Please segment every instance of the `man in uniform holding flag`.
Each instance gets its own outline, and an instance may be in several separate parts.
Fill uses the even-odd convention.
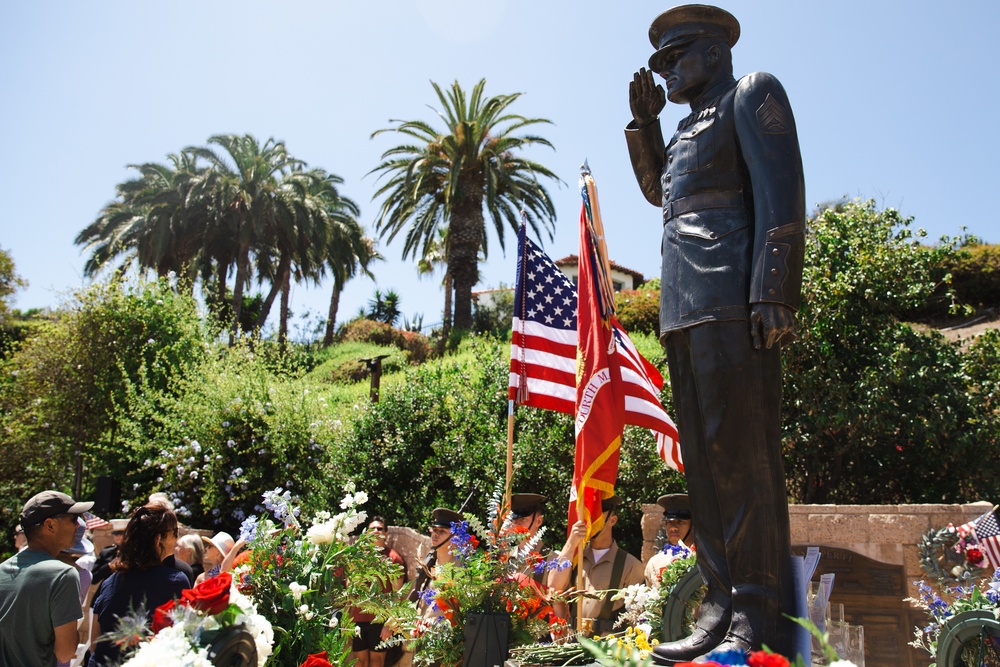
[[[689,638],[657,646],[652,657],[662,665],[691,660],[714,649],[788,649],[793,633],[780,614],[793,612],[789,525],[781,447],[781,343],[793,340],[804,253],[804,184],[795,124],[784,89],[772,75],[758,72],[735,80],[730,51],[740,35],[739,23],[729,12],[706,5],[686,5],[666,11],[653,22],[648,34],[655,50],[646,69],[636,73],[630,86],[631,121],[625,132],[636,177],[646,199],[663,210],[660,333],[667,357],[698,548],[698,565],[709,586],[695,632]],[[658,119],[666,100],[691,107],[665,146]],[[667,91],[653,82],[652,71],[663,77]]]

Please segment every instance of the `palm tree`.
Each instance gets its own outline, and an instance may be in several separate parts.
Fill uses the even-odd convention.
[[[446,93],[433,81],[432,85],[444,110],[437,113],[446,126],[443,134],[424,121],[395,121],[396,127],[376,131],[371,137],[393,131],[409,136],[417,142],[402,144],[383,153],[381,162],[373,171],[388,179],[374,197],[384,196],[375,227],[390,242],[405,228],[403,259],[424,257],[441,227],[447,228],[447,273],[454,282],[455,298],[454,327],[460,329],[471,328],[471,292],[478,279],[478,252],[488,253],[484,211],[489,215],[502,250],[504,246],[504,222],[516,231],[522,206],[536,237],[544,227],[551,239],[556,214],[547,191],[536,178],[540,175],[561,182],[548,168],[514,154],[535,144],[552,147],[549,141],[536,135],[516,135],[522,128],[551,121],[508,113],[508,107],[520,97],[520,93],[484,98],[485,79],[479,81],[468,96],[456,81]]]
[[[206,209],[192,196],[193,185],[204,173],[191,154],[168,154],[168,165],[153,162],[128,166],[140,175],[116,186],[117,198],[104,207],[96,220],[79,233],[74,241],[92,254],[83,267],[85,275],[93,277],[110,263],[118,259],[123,267],[135,259],[141,268],[155,270],[160,277],[172,272],[194,271],[201,252],[202,241],[209,219]]]
[[[303,162],[290,156],[283,142],[270,138],[263,145],[251,135],[216,135],[209,138],[208,143],[221,147],[222,152],[217,152],[210,147],[190,147],[184,150],[206,161],[210,169],[200,192],[211,204],[215,214],[235,242],[235,257],[236,270],[232,298],[232,316],[230,344],[238,334],[243,291],[250,277],[251,252],[264,244],[270,235],[277,234],[277,228],[294,224],[295,209],[281,191],[283,178],[292,171],[304,166]]]
[[[346,282],[360,273],[373,277],[368,267],[371,262],[384,259],[376,250],[375,241],[364,235],[360,225],[341,227],[342,233],[339,237],[331,237],[326,266],[331,272],[334,280],[323,344],[325,348],[332,344],[341,293]]]

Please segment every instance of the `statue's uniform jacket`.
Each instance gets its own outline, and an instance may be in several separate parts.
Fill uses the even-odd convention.
[[[770,74],[756,73],[715,86],[680,124],[665,148],[658,120],[640,128],[631,122],[625,133],[636,176],[646,200],[663,208],[663,219],[660,329],[662,338],[674,330],[705,322],[748,319],[749,305],[768,301],[798,309],[804,248],[804,184],[797,136],[789,103],[781,84]]]

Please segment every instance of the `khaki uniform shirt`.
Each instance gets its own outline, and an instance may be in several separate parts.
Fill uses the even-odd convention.
[[[583,554],[583,589],[589,591],[597,591],[609,589],[611,576],[615,559],[620,549],[615,541],[607,552],[595,565],[593,551],[590,545],[585,548]],[[621,579],[617,588],[624,588],[631,585],[644,583],[644,574],[642,562],[627,552]],[[603,595],[601,599],[581,599],[583,618],[596,618],[600,612],[603,602]],[[623,608],[624,603],[621,599],[614,602],[613,611],[616,612]],[[575,585],[575,580],[570,583]]]

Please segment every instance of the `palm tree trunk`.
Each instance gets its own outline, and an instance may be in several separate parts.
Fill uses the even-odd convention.
[[[232,303],[232,319],[230,331],[229,346],[234,345],[240,329],[240,317],[242,309],[242,302],[244,286],[247,276],[249,261],[249,242],[240,243],[239,253],[237,259],[237,266]]]
[[[339,307],[339,302],[341,294],[341,288],[335,284],[331,296],[327,323],[323,343],[323,347],[329,347],[333,342],[336,318]]]
[[[286,269],[281,284],[281,298],[279,320],[279,330],[278,335],[279,349],[284,350],[287,338],[289,307],[290,281],[290,271]]]
[[[288,280],[288,275],[290,271],[291,257],[287,252],[283,252],[276,272],[275,279],[272,283],[271,287],[262,305],[261,311],[256,322],[256,327],[258,330],[263,328],[278,292],[283,289]]]
[[[461,178],[459,189],[464,195],[456,204],[449,229],[448,236],[449,245],[447,270],[454,280],[454,328],[460,330],[468,330],[472,328],[472,288],[478,281],[478,254],[482,237],[484,220],[482,208],[483,186],[481,174],[472,174]]]
[[[453,297],[454,287],[452,278],[450,272],[446,271],[443,282],[445,293],[445,298],[443,318],[443,331],[446,338],[450,331],[452,320]]]

